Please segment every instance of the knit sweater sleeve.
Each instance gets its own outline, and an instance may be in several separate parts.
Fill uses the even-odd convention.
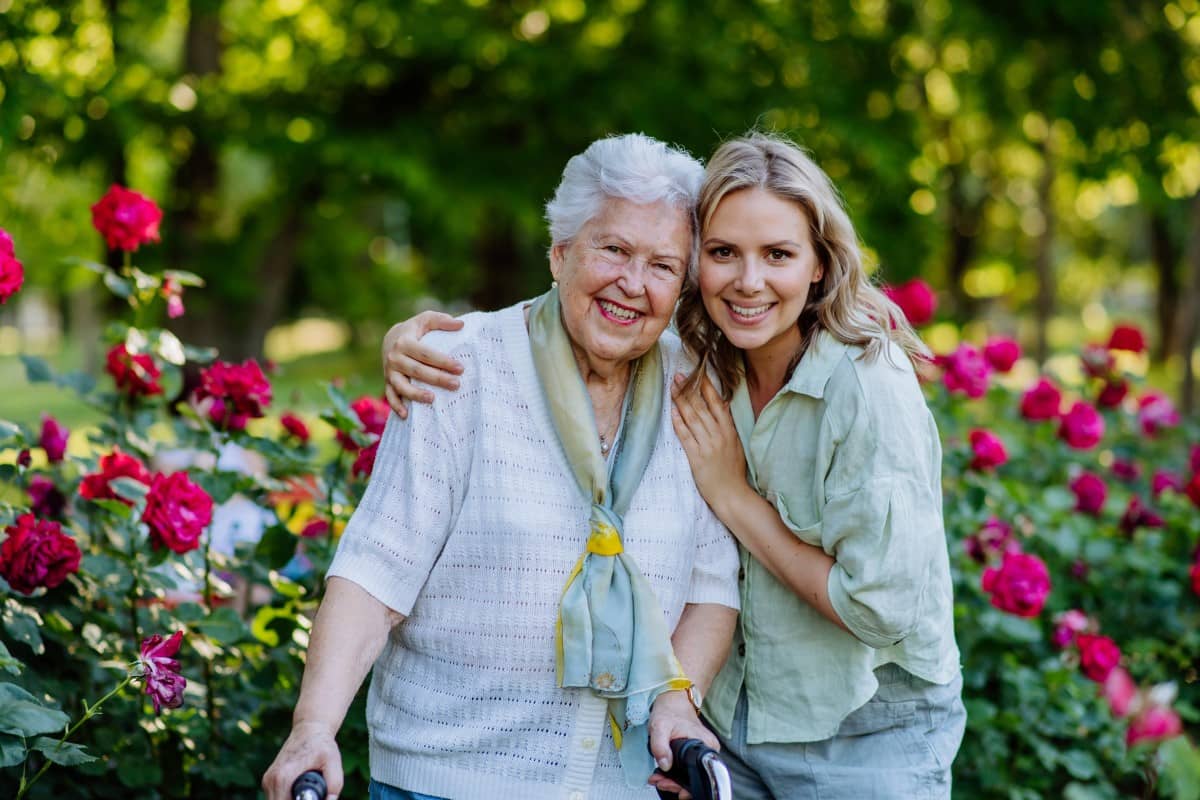
[[[456,509],[461,508],[469,460],[469,447],[458,441],[451,415],[465,410],[464,405],[441,398],[432,406],[412,404],[407,422],[390,413],[379,447],[367,489],[345,529],[327,576],[336,576],[351,580],[394,611],[408,616],[451,532]]]

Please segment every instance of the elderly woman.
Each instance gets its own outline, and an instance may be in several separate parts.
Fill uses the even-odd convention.
[[[374,664],[368,704],[372,798],[653,798],[647,782],[656,760],[669,763],[669,739],[692,735],[717,744],[695,717],[700,697],[726,657],[738,606],[736,545],[696,491],[684,452],[671,429],[666,381],[682,367],[678,340],[665,332],[696,249],[693,207],[704,170],[693,158],[642,135],[601,139],[570,161],[547,211],[552,241],[550,264],[556,286],[543,296],[501,311],[466,315],[463,330],[428,340],[468,367],[459,392],[443,392],[435,405],[413,407],[406,425],[389,420],[368,489],[342,537],[313,633],[292,732],[262,782],[271,800],[282,799],[295,776],[308,769],[322,769],[335,795],[343,782],[335,734],[361,681]]]

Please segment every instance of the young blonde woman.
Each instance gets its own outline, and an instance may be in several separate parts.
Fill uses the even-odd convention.
[[[731,655],[704,700],[704,716],[721,740],[739,798],[879,798],[950,797],[950,768],[965,726],[959,658],[954,636],[950,573],[941,510],[939,437],[913,370],[927,352],[900,313],[868,280],[853,227],[828,176],[792,142],[757,133],[724,143],[709,162],[697,209],[702,231],[697,274],[685,289],[676,316],[680,335],[699,367],[676,381],[673,422],[702,495],[742,545],[742,611]],[[420,391],[394,373],[414,374],[411,356],[443,369],[450,364],[417,345],[406,328],[388,346],[390,393],[420,400]],[[447,380],[424,370],[421,379]]]

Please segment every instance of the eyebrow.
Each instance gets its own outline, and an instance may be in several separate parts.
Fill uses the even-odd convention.
[[[592,236],[590,241],[594,245],[599,245],[605,240],[609,240],[613,242],[618,243],[630,250],[635,249],[634,244],[622,235],[614,232],[599,231]],[[671,253],[652,252],[650,259],[659,261],[672,260],[681,263],[686,263],[686,257],[682,255]]]
[[[795,249],[802,249],[803,246],[798,242],[791,240],[779,240],[779,241],[767,243],[760,246],[764,249],[774,249],[789,246]],[[718,244],[736,248],[738,245],[718,237],[711,237],[704,240],[702,246],[706,247]]]

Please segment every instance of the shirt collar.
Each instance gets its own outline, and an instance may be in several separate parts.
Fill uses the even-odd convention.
[[[850,346],[838,340],[826,330],[819,330],[783,390],[822,399],[827,384],[834,370]]]

